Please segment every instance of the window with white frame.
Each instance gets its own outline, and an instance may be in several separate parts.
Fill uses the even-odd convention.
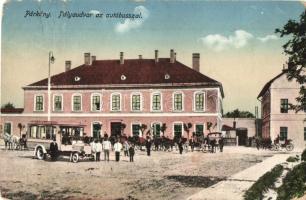
[[[73,98],[73,111],[81,111],[82,109],[82,99],[81,95],[74,95]]]
[[[97,94],[93,94],[95,95],[92,95],[92,108],[91,106],[92,111],[100,111],[101,109],[101,96]]]
[[[141,109],[141,98],[140,94],[133,94],[132,97],[132,110],[135,111],[140,111]]]
[[[10,122],[5,122],[4,125],[4,133],[7,133],[11,135],[12,131],[12,123]]]
[[[54,111],[62,111],[63,107],[62,100],[62,96],[60,95],[55,95],[54,98]]]
[[[153,135],[153,136],[160,137],[161,129],[161,124],[159,123],[153,123],[152,127]]]
[[[199,92],[195,94],[194,105],[195,103],[195,111],[202,111],[204,110],[205,102],[204,103],[205,99],[205,93],[203,92]]]
[[[161,109],[161,94],[157,93],[156,93],[152,95],[152,110],[155,111],[160,111]]]
[[[133,136],[141,136],[141,125],[139,124],[132,124],[132,132]]]
[[[36,95],[35,98],[35,111],[43,111],[44,104],[43,106],[44,103],[43,100],[43,95]]]
[[[174,108],[172,108],[176,111],[182,111],[183,107],[183,94],[181,93],[175,93],[174,96],[174,100],[173,104],[174,102]]]
[[[113,94],[111,97],[111,102],[112,100],[111,105],[112,105],[111,107],[112,111],[120,111],[121,107],[120,109],[120,94]]]
[[[182,136],[182,132],[183,128],[182,127],[182,123],[175,123],[173,127],[174,129],[174,137],[176,138],[180,138]]]
[[[196,136],[202,136],[204,132],[204,125],[202,124],[196,124],[195,127],[195,132]]]

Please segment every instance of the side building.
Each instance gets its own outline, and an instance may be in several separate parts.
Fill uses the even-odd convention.
[[[129,136],[135,135],[144,136],[148,133],[152,135],[164,135],[170,138],[181,135],[187,138],[187,134],[184,130],[184,124],[193,124],[191,132],[208,134],[207,124],[212,123],[211,131],[221,131],[222,117],[222,102],[224,95],[221,83],[200,73],[200,53],[193,54],[193,68],[188,67],[176,60],[176,55],[174,51],[170,50],[170,58],[159,58],[157,49],[154,59],[143,59],[140,55],[139,59],[124,59],[124,53],[120,52],[120,59],[114,60],[98,60],[89,53],[84,53],[84,64],[75,68],[71,69],[71,61],[66,61],[65,72],[57,74],[51,77],[51,86],[50,103],[48,97],[48,78],[23,87],[24,93],[24,108],[21,113],[1,112],[1,123],[4,132],[19,135],[18,123],[24,126],[23,132],[27,132],[29,138],[46,138],[51,134],[49,129],[43,125],[52,123],[63,124],[78,124],[83,127],[80,134],[95,137],[101,134],[120,134],[124,133]],[[48,112],[48,105],[50,105],[50,112]],[[142,127],[146,127],[145,131]]]
[[[296,98],[299,94],[300,86],[296,81],[288,81],[286,74],[286,70],[283,70],[282,72],[265,84],[265,85],[259,94],[257,98],[261,101],[262,125],[262,137],[267,138],[271,137],[272,141],[279,136],[281,140],[292,139],[295,146],[299,148],[306,148],[306,124],[305,120],[306,116],[305,110],[296,113],[295,111],[289,109],[289,104],[296,104]]]

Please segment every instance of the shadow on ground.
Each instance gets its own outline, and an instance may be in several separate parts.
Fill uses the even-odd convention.
[[[166,176],[167,179],[178,182],[183,185],[187,187],[201,187],[206,188],[211,186],[221,181],[226,179],[225,177],[221,177],[205,176],[190,176],[176,175],[174,176]]]

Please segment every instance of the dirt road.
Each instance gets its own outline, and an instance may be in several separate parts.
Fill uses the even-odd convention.
[[[244,148],[225,147],[225,153],[213,153],[191,152],[179,155],[177,151],[171,152],[153,152],[151,157],[146,156],[144,152],[137,151],[134,164],[129,162],[127,157],[123,157],[119,163],[114,162],[114,152],[111,153],[111,161],[108,163],[103,161],[99,162],[86,161],[82,161],[76,164],[68,162],[68,159],[62,159],[56,162],[44,161],[33,159],[31,151],[10,151],[0,150],[0,189],[3,197],[15,199],[130,199],[184,199],[189,196],[226,178],[261,161],[267,157],[271,156],[271,152],[267,151],[258,152],[256,149]]]

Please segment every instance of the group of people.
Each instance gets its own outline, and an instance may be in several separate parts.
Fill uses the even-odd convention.
[[[91,151],[94,156],[95,161],[100,161],[101,153],[103,150],[104,152],[104,161],[109,161],[109,158],[110,152],[112,149],[112,145],[108,137],[104,137],[102,144],[98,139],[93,140],[90,144],[91,146]],[[115,159],[118,163],[120,160],[121,149],[122,150],[124,150],[124,154],[125,156],[129,156],[130,160],[130,162],[134,162],[135,148],[134,144],[132,144],[127,141],[124,142],[123,145],[121,144],[119,140],[116,140],[116,141],[113,147],[115,154]]]

